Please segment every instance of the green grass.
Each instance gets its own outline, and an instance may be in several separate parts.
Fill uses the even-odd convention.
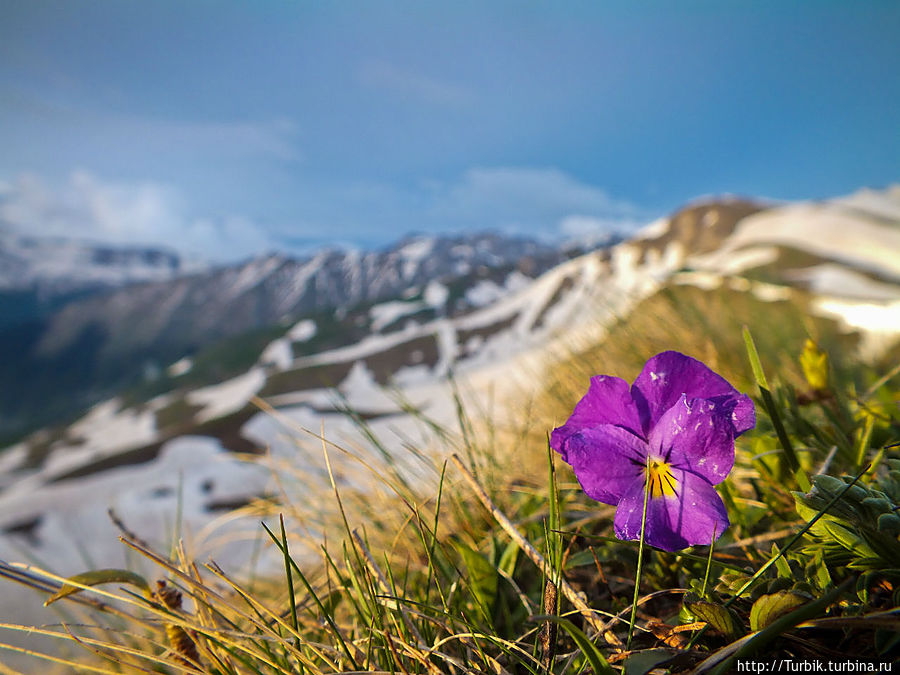
[[[856,336],[842,334],[834,322],[808,316],[803,293],[774,304],[732,290],[705,291],[676,285],[643,302],[600,343],[571,354],[553,366],[543,394],[510,408],[522,413],[489,420],[461,407],[458,430],[435,429],[444,446],[438,457],[422,448],[387,447],[369,430],[371,448],[357,451],[322,440],[322,466],[272,466],[280,497],[246,508],[267,524],[261,533],[283,562],[281,578],[239,578],[213,564],[196,566],[177,548],[171,559],[130,538],[125,544],[145,558],[152,572],[139,581],[115,570],[69,580],[71,593],[59,600],[75,618],[65,627],[42,627],[79,651],[71,658],[102,672],[302,673],[540,673],[733,671],[736,658],[821,659],[840,656],[886,662],[900,650],[900,515],[898,376],[890,353],[882,363],[864,364],[855,359]],[[720,489],[733,525],[714,546],[669,553],[646,547],[640,586],[635,589],[636,544],[612,537],[613,507],[588,500],[563,462],[547,451],[547,433],[566,418],[593,374],[607,373],[633,380],[646,358],[665,349],[681,350],[706,362],[757,401],[758,427],[737,440],[737,465]],[[798,360],[808,336],[830,355],[829,385],[812,392]],[[771,404],[765,402],[741,333],[745,324],[753,335]],[[6,571],[55,593],[66,581],[35,569]],[[180,606],[155,585],[157,577],[184,594]],[[626,644],[635,591],[638,599],[631,649]],[[793,471],[784,446],[796,452],[801,471]],[[291,485],[305,485],[304,499],[290,499]],[[806,495],[800,488],[808,478],[816,488]]]

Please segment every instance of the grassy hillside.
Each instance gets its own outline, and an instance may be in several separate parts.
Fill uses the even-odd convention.
[[[738,658],[806,660],[845,657],[884,663],[899,654],[900,556],[900,474],[897,352],[885,355],[883,363],[864,364],[855,359],[856,336],[842,334],[834,322],[809,316],[802,292],[774,302],[725,286],[714,291],[673,284],[643,302],[598,344],[585,345],[554,363],[539,397],[510,401],[501,417],[460,408],[458,430],[439,430],[445,446],[436,461],[422,447],[378,447],[365,455],[323,442],[323,467],[275,465],[280,495],[246,508],[267,523],[264,541],[284,555],[285,573],[280,579],[237,579],[213,565],[194,565],[175,546],[168,555],[153,552],[126,530],[125,539],[152,564],[143,578],[109,570],[71,580],[57,595],[79,627],[45,629],[77,649],[65,659],[91,660],[96,672],[311,673],[537,673],[684,672],[732,672]],[[566,464],[547,449],[547,434],[567,418],[593,374],[612,374],[632,381],[650,355],[670,348],[694,356],[754,398],[759,424],[736,441],[737,465],[719,489],[733,525],[714,546],[668,552],[614,539],[611,522],[615,508],[587,499]],[[799,361],[808,337],[828,356],[827,382],[811,380]],[[763,395],[742,332],[748,326],[768,381]],[[311,473],[320,477],[298,501],[289,487]],[[32,569],[28,579],[57,590],[62,581]],[[643,573],[634,589],[639,556]]]

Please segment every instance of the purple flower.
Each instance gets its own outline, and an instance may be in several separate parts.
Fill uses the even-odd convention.
[[[677,352],[667,351],[650,358],[630,389],[626,381],[612,376],[593,376],[588,392],[577,404],[566,424],[553,430],[550,443],[572,467],[586,494],[597,501],[617,505],[614,523],[616,536],[624,540],[640,539],[645,489],[649,486],[645,538],[646,543],[671,552],[692,545],[708,545],[730,525],[724,504],[713,486],[724,480],[734,464],[734,438],[755,425],[754,403],[701,362]]]

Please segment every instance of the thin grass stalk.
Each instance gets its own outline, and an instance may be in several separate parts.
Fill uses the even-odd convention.
[[[347,657],[354,669],[358,669],[359,667],[344,639],[341,632],[317,595],[306,577],[299,568],[293,559],[289,558],[291,567],[298,576],[306,588],[311,598],[313,599],[326,622],[331,630],[332,634],[337,641],[341,649]],[[261,523],[263,527],[275,543],[280,549],[281,543],[277,537],[268,527],[265,523]]]
[[[194,601],[196,614],[201,623],[212,626],[216,622],[215,618],[216,614],[211,607],[208,597],[202,590],[203,582],[199,569],[193,561],[188,561],[183,542],[179,544],[178,555],[183,567],[191,572],[193,577],[199,585],[194,593],[189,594]],[[198,646],[210,660],[214,661],[222,668],[223,672],[233,671],[233,665],[225,663],[216,652],[212,650],[205,640],[198,640]]]
[[[286,647],[290,646],[281,634],[273,630],[263,615],[263,612],[270,617],[273,623],[283,628],[287,633],[291,634],[291,627],[277,614],[258,601],[249,593],[228,577],[215,563],[206,565],[208,569],[220,579],[230,586],[250,607],[259,618],[259,623],[251,617],[247,619],[250,623],[263,633],[268,634],[268,638]],[[302,661],[306,658],[298,649],[294,648],[295,655]],[[277,655],[271,653],[266,642],[264,644],[272,659],[276,659]],[[298,632],[293,635],[298,640],[303,638]],[[317,657],[327,660],[320,654],[316,652]]]
[[[343,543],[344,562],[352,587],[364,605],[364,616],[369,615],[371,619],[368,639],[371,646],[375,637],[379,640],[383,648],[387,650],[387,641],[385,635],[388,631],[384,623],[384,609],[378,599],[378,595],[374,587],[374,582],[371,574],[362,562],[358,551],[354,547],[352,559],[348,549],[348,543]]]
[[[172,614],[169,620],[178,619],[177,626],[183,629],[189,629],[211,641],[228,645],[254,659],[262,662],[273,667],[277,667],[277,657],[269,649],[267,654],[259,650],[259,646],[253,635],[245,632],[239,633],[232,637],[227,635],[222,631],[213,627],[205,626],[195,623],[186,621],[183,616]],[[271,638],[284,646],[283,638],[271,631]]]
[[[716,527],[714,525],[711,543],[710,544],[708,557],[703,582],[701,595],[705,598],[707,597],[707,588],[711,567],[716,539]]]
[[[867,415],[863,429],[859,432],[856,445],[855,462],[855,467],[858,469],[864,465],[866,452],[868,450],[876,418],[872,415]]]
[[[295,595],[294,591],[293,578],[290,563],[292,559],[290,555],[283,515],[280,514],[279,519],[281,538],[283,546],[283,551],[285,570],[285,574],[293,629],[295,633],[299,635],[299,628]],[[299,638],[295,638],[295,645],[299,647]]]
[[[456,410],[456,416],[459,424],[463,439],[463,445],[470,465],[475,476],[477,477],[477,467],[475,462],[474,449],[471,437],[473,433],[472,427],[461,398],[456,380],[451,372],[448,377],[451,387],[453,400]]]
[[[876,381],[859,399],[860,403],[863,403],[873,396],[880,388],[900,373],[900,363],[898,363],[885,374]]]
[[[394,485],[389,481],[385,480],[379,469],[344,447],[324,437],[324,429],[320,432],[315,432],[295,423],[286,416],[258,397],[252,397],[251,402],[278,420],[287,427],[294,430],[303,435],[307,435],[320,441],[325,449],[329,446],[355,461],[366,469],[392,492],[397,495],[408,508],[412,508],[406,496]]]
[[[103,675],[121,675],[121,670],[112,670],[79,662],[21,647],[4,643],[0,643],[0,649],[11,651],[53,663],[70,667],[75,671],[86,671],[94,673],[99,673]],[[150,673],[159,672],[142,668],[136,668],[142,672]]]
[[[144,670],[142,667],[131,661],[123,660],[122,655],[155,662],[177,668],[187,673],[203,673],[202,666],[193,659],[189,659],[180,654],[173,647],[160,645],[164,653],[169,651],[169,659],[164,656],[155,657],[143,651],[139,651],[116,643],[100,642],[76,635],[64,624],[68,638],[100,659],[122,666]],[[112,652],[107,654],[100,646]]]
[[[229,585],[256,615],[261,623],[250,619],[250,623],[255,626],[271,633],[271,638],[282,640],[282,635],[270,629],[269,623],[260,610],[260,606],[274,619],[273,623],[277,624],[277,617],[263,606],[254,604],[252,593],[245,591],[225,576],[223,572],[209,564],[207,567],[219,578]],[[242,633],[237,624],[219,610],[208,603],[207,607],[211,616],[210,625],[214,625],[216,617],[230,625],[235,633]],[[272,661],[277,660],[277,656],[271,649],[269,645],[269,639],[263,638],[261,642],[260,647]],[[206,639],[217,642],[211,635],[205,635]],[[222,630],[218,629],[215,635],[225,635]],[[229,605],[229,609],[234,609],[233,605]]]
[[[355,542],[363,556],[366,562],[368,568],[382,593],[391,598],[397,598],[396,593],[389,594],[393,588],[393,584],[389,582],[375,560],[367,546],[358,532],[355,529],[352,534]],[[424,639],[407,613],[401,603],[398,608],[404,624],[409,631],[422,646],[426,644]]]
[[[645,544],[646,517],[650,491],[649,466],[649,458],[647,458],[645,470],[646,474],[642,513],[641,530],[638,551],[638,559],[635,580],[635,585],[629,625],[626,642],[626,651],[630,651],[636,616],[638,599],[640,594],[640,585],[643,567],[643,557]]]
[[[437,535],[443,492],[443,488],[446,475],[447,462],[445,460],[442,465],[435,508],[434,523],[430,534],[432,539],[426,547],[428,564],[428,578],[426,586],[426,604],[429,600],[429,596],[431,584],[434,577],[435,566],[434,561],[434,552],[437,541]],[[435,583],[443,606],[446,611],[447,606],[446,601],[440,583]],[[424,544],[424,533],[421,529],[421,521],[419,521]]]
[[[161,656],[157,656],[148,652],[118,644],[81,636],[76,636],[64,625],[65,632],[54,631],[44,628],[17,625],[13,624],[0,624],[1,627],[26,633],[79,643],[84,647],[88,645],[93,648],[105,648],[111,651],[116,651],[154,663],[172,666],[173,662]],[[14,650],[33,655],[38,654],[25,648],[20,648],[0,642],[0,647]],[[147,643],[163,651],[167,650],[167,645],[150,639],[146,639]],[[138,665],[130,664],[130,666],[146,672],[156,672]],[[51,654],[44,657],[53,660]],[[110,659],[109,655],[103,656]]]

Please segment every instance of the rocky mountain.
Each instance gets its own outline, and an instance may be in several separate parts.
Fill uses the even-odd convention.
[[[201,268],[200,263],[187,261],[173,251],[160,248],[142,247],[115,247],[77,240],[30,237],[0,229],[0,328],[30,320],[47,314],[75,299],[136,282],[165,281]]]
[[[259,332],[235,336],[214,349],[174,362],[162,372],[158,390],[109,398],[72,423],[40,430],[0,453],[0,558],[28,556],[53,562],[61,573],[81,572],[81,542],[89,540],[96,567],[122,565],[116,532],[104,513],[112,505],[126,524],[146,538],[162,538],[177,508],[196,556],[215,550],[217,561],[238,564],[246,558],[246,546],[226,547],[215,542],[236,539],[243,528],[258,530],[258,523],[231,517],[207,538],[212,523],[224,513],[257,496],[277,492],[309,506],[312,516],[325,505],[309,502],[311,485],[324,483],[320,429],[329,441],[375,463],[380,453],[408,447],[441,451],[445,430],[457,428],[456,408],[460,397],[471,410],[491,410],[499,420],[510,397],[521,404],[539,385],[554,355],[568,353],[573,345],[597,343],[611,324],[661,289],[684,285],[703,289],[726,288],[767,303],[802,296],[808,311],[831,318],[860,335],[860,349],[874,355],[900,340],[900,187],[821,202],[774,205],[730,198],[702,200],[650,225],[629,240],[561,262],[531,279],[513,260],[457,277],[417,271],[432,263],[437,244],[415,240],[383,253],[384,266],[345,263],[369,279],[397,279],[399,294],[377,300],[366,294],[358,305],[288,317]],[[329,290],[328,253],[301,264],[270,257],[220,274],[218,290],[259,301],[268,282],[281,289],[279,311],[305,294],[273,281],[281,273]],[[341,467],[342,484],[365,485],[365,473],[355,474],[351,465]],[[423,469],[414,456],[394,459],[410,476]],[[367,285],[352,275],[341,282],[362,290]],[[271,473],[279,461],[300,474]],[[225,377],[215,368],[230,360],[235,365]],[[247,455],[261,457],[261,463],[244,461]]]
[[[423,297],[421,312],[433,316],[452,314],[483,300],[466,294],[467,284],[505,283],[510,273],[527,280],[567,258],[558,248],[526,239],[482,234],[454,237],[412,237],[386,250],[369,252],[326,250],[302,260],[281,254],[258,257],[237,265],[191,271],[176,255],[156,250],[104,249],[72,243],[7,238],[0,242],[0,287],[12,293],[9,304],[23,306],[23,293],[47,300],[32,304],[32,313],[0,323],[0,352],[15,357],[0,359],[0,434],[10,433],[75,412],[125,387],[157,379],[167,365],[240,335],[254,345],[284,323],[320,311],[340,317],[356,307],[387,298],[406,298],[424,294],[430,282],[446,283],[447,298]],[[336,326],[334,338],[348,342],[370,328],[366,325]],[[372,319],[378,329],[390,323],[387,313]],[[234,368],[218,367],[214,376],[226,377]]]

